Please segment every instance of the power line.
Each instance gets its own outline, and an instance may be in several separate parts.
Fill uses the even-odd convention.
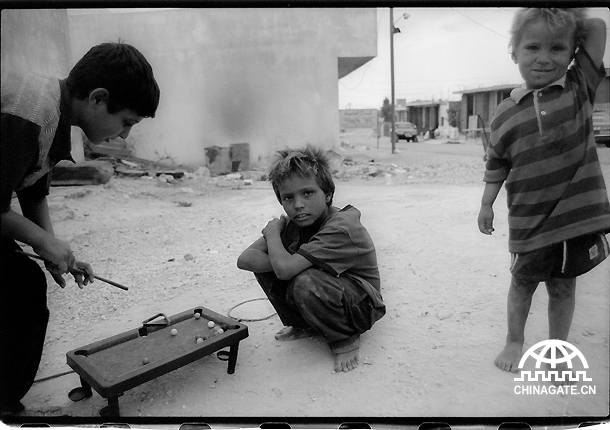
[[[503,35],[490,28],[483,25],[471,18],[454,8],[449,8],[451,9],[457,13],[463,16],[469,20],[487,30],[492,32],[497,35],[506,39],[510,39],[505,35]]]
[[[339,79],[339,84],[343,86],[345,89],[350,90],[354,90],[358,88],[361,84],[366,74],[369,69],[372,62],[372,60],[369,60],[364,71],[363,70],[361,78],[360,80],[356,86],[351,88],[347,86],[340,80]]]
[[[465,77],[453,78],[456,80],[463,82],[471,81],[494,80],[509,80],[520,79],[517,77],[512,77],[508,75],[504,75],[502,76],[477,76]],[[423,83],[441,82],[445,82],[449,78],[439,78],[422,80],[420,79],[412,79],[408,77],[404,78],[400,77],[395,81],[402,85],[411,85]],[[369,84],[376,85],[385,84],[389,84],[389,80],[383,79],[381,80],[370,80],[366,82]],[[339,80],[343,87],[349,89],[343,83]]]

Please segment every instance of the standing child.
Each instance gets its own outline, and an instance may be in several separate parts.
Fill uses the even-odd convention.
[[[49,192],[51,170],[59,160],[71,160],[70,126],[79,126],[93,144],[117,137],[126,138],[132,127],[146,117],[154,117],[159,101],[159,90],[150,65],[138,50],[127,44],[106,43],[94,47],[78,62],[65,80],[26,73],[3,70],[1,77],[1,183],[0,350],[0,412],[2,416],[16,415],[25,409],[21,401],[33,383],[41,358],[49,315],[46,300],[46,275],[33,260],[17,253],[21,248],[16,241],[26,244],[47,261],[46,267],[56,282],[63,288],[66,282],[61,275],[70,272],[80,288],[93,280],[93,270],[89,264],[76,260],[69,243],[55,237],[46,199]],[[12,193],[16,191],[22,214],[11,209]]]
[[[608,255],[608,243],[604,235],[610,231],[610,207],[593,135],[592,114],[596,89],[606,74],[602,62],[606,37],[605,23],[601,19],[587,18],[583,9],[541,9],[527,8],[516,12],[511,32],[511,55],[525,81],[524,87],[513,90],[510,96],[498,106],[491,124],[492,132],[484,179],[486,183],[478,219],[479,230],[486,235],[494,231],[492,206],[504,181],[508,200],[509,250],[512,255],[510,284],[507,308],[508,330],[505,347],[495,360],[495,365],[504,371],[517,373],[524,342],[524,330],[533,295],[540,281],[545,283],[549,297],[548,314],[550,339],[567,340],[575,307],[575,291],[576,277],[590,270]]]
[[[318,333],[324,335],[335,358],[334,370],[346,372],[355,369],[359,363],[360,335],[370,329],[386,312],[380,292],[380,280],[374,245],[367,231],[360,222],[360,212],[350,204],[341,209],[332,206],[335,187],[326,158],[321,150],[308,145],[305,149],[279,151],[277,160],[270,170],[269,177],[276,196],[287,214],[271,220],[262,231],[263,236],[257,240],[240,255],[236,264],[240,269],[252,271],[285,326],[275,337],[280,341],[292,340]]]

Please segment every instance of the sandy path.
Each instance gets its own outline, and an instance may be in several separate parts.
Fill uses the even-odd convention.
[[[272,335],[282,327],[277,317],[247,324],[251,335],[241,343],[236,374],[227,375],[226,364],[210,356],[128,391],[119,399],[124,417],[210,417],[229,419],[239,417],[319,417],[338,418],[439,417],[608,416],[608,360],[610,260],[578,280],[576,313],[569,339],[586,356],[596,395],[516,395],[514,376],[497,370],[492,363],[505,338],[506,294],[509,281],[505,197],[503,191],[496,205],[496,233],[491,238],[478,233],[476,219],[482,189],[478,149],[439,144],[437,150],[445,155],[403,150],[399,159],[373,149],[350,152],[355,161],[367,160],[416,169],[403,173],[366,179],[355,174],[349,181],[338,181],[334,205],[352,204],[361,210],[363,222],[376,244],[388,314],[363,336],[362,365],[351,373],[332,374],[332,358],[325,343],[317,338],[278,344]],[[71,283],[65,290],[49,287],[49,304],[52,316],[39,378],[69,370],[64,358],[67,351],[139,326],[141,321],[161,311],[169,315],[200,305],[224,314],[238,303],[264,295],[250,274],[235,267],[238,254],[258,236],[269,217],[282,211],[266,183],[240,189],[216,186],[196,179],[162,187],[155,180],[114,178],[106,187],[54,188],[50,200],[58,235],[70,239],[79,259],[91,262],[98,274],[129,286],[128,293],[98,282],[81,292]],[[107,402],[98,395],[76,404],[67,399],[67,392],[79,383],[75,374],[36,384],[24,400],[30,416],[94,417]],[[541,287],[535,296],[526,334],[528,347],[546,338],[546,292]],[[245,317],[264,317],[273,312],[267,302],[254,302],[234,310]]]

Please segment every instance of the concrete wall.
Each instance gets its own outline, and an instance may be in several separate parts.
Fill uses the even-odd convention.
[[[424,134],[429,130],[438,128],[440,124],[439,104],[436,103],[432,104],[427,104],[407,106],[409,122],[411,122],[416,128],[419,134]]]
[[[202,165],[206,163],[205,148],[212,146],[228,147],[235,143],[250,143],[250,166],[266,167],[269,157],[278,149],[310,143],[330,149],[339,143],[338,78],[338,57],[376,56],[376,9],[279,9],[180,9],[136,11],[122,10],[100,10],[68,11],[73,58],[78,59],[92,46],[102,42],[122,40],[137,47],[150,61],[161,89],[161,99],[156,118],[145,120],[133,129],[132,136],[135,142],[134,155],[152,160],[168,155],[181,164]]]
[[[42,10],[29,9],[25,10],[17,9],[3,9],[1,13],[1,60],[2,68],[9,68],[20,71],[33,72],[63,78],[67,77],[72,65],[67,12],[63,10],[46,9]],[[77,128],[73,127],[72,138],[72,156],[77,161],[82,161],[84,157],[81,134]]]
[[[72,61],[69,41],[67,12],[63,10],[36,10],[4,9],[1,13],[1,59],[3,68],[8,67],[18,70],[35,72],[65,78],[69,73]]]
[[[490,125],[491,119],[497,106],[498,90],[491,90],[489,91],[485,91],[473,93],[463,94],[462,98],[459,127],[461,131],[468,129],[469,125],[469,117],[479,115],[484,122],[487,129]],[[472,99],[472,111],[469,111],[467,99]]]

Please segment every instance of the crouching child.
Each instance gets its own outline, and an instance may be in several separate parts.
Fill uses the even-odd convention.
[[[358,367],[360,356],[360,336],[386,313],[380,290],[380,280],[375,247],[369,234],[360,221],[361,212],[350,204],[340,209],[332,205],[335,187],[324,151],[309,145],[302,149],[288,149],[279,151],[268,175],[277,198],[286,213],[268,222],[262,231],[262,236],[241,253],[237,262],[238,268],[253,272],[285,327],[274,336],[279,341],[287,341],[319,334],[324,336],[335,358],[334,370],[346,372]]]

